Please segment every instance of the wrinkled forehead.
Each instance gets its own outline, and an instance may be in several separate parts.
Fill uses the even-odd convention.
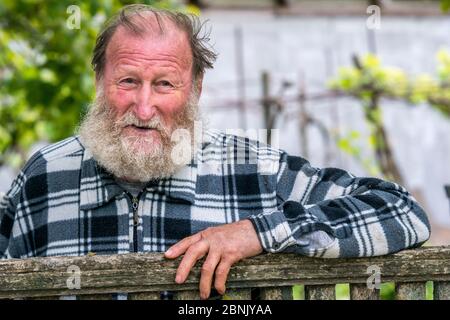
[[[149,54],[161,52],[170,55],[176,55],[186,67],[191,67],[193,58],[187,32],[183,30],[167,17],[161,16],[157,16],[151,12],[147,12],[137,14],[130,18],[130,22],[117,28],[108,45],[106,51],[106,59],[107,61],[117,53],[124,50],[140,52]]]

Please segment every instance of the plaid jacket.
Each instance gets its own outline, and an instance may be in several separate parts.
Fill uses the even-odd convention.
[[[111,175],[97,165],[90,152],[84,148],[78,137],[72,137],[42,149],[31,158],[14,181],[10,190],[0,201],[0,258],[22,258],[40,256],[103,254],[118,254],[132,252],[164,251],[181,239],[208,227],[249,218],[255,227],[263,248],[269,252],[295,252],[303,255],[332,258],[339,257],[355,257],[381,255],[420,245],[430,237],[430,226],[426,215],[409,193],[397,184],[373,178],[357,178],[345,171],[334,168],[319,169],[313,167],[304,159],[244,138],[213,131],[205,133],[205,139],[192,163],[170,178],[150,182],[138,198],[134,198],[120,187]]]

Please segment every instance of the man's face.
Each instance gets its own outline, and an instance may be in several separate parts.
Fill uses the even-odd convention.
[[[168,136],[173,130],[175,118],[182,112],[188,101],[192,88],[192,55],[186,34],[167,22],[164,34],[160,34],[155,21],[155,25],[147,32],[141,36],[135,35],[123,28],[119,27],[113,36],[107,48],[104,74],[97,85],[102,85],[106,101],[115,116],[115,120],[122,125],[121,140],[132,144],[136,153],[148,153],[162,144],[161,130],[155,130],[154,126],[162,125]],[[158,30],[154,33],[150,30]]]
[[[84,144],[92,153],[97,162],[116,177],[132,181],[147,181],[173,175],[183,164],[172,159],[172,152],[175,144],[171,139],[171,133],[178,129],[187,129],[192,138],[194,134],[194,122],[197,118],[198,100],[201,90],[201,76],[196,81],[195,89],[192,85],[192,52],[186,35],[166,21],[164,34],[160,34],[158,26],[150,26],[149,30],[141,36],[137,36],[122,28],[118,28],[107,47],[104,73],[97,78],[97,97],[80,125],[79,134]]]

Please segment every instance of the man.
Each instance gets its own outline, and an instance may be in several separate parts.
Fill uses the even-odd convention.
[[[176,283],[183,283],[196,262],[205,256],[201,271],[200,294],[203,299],[209,297],[212,285],[221,295],[226,291],[225,283],[231,266],[238,261],[265,252],[289,252],[318,257],[354,257],[382,255],[421,245],[429,238],[430,228],[427,216],[408,192],[396,184],[373,178],[357,178],[342,170],[333,168],[322,169],[314,168],[305,160],[245,138],[208,131],[199,138],[179,143],[181,136],[196,137],[195,122],[198,117],[197,108],[205,69],[212,67],[216,55],[207,47],[207,38],[200,35],[201,27],[197,18],[140,5],[127,6],[107,24],[97,39],[92,61],[96,76],[96,98],[79,129],[79,135],[41,149],[27,163],[0,204],[0,254],[3,258],[64,255],[117,254],[132,252],[164,252],[167,258],[172,259],[184,254],[176,275]]]

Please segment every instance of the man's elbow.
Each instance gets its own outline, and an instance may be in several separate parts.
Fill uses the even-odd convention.
[[[427,241],[428,241],[431,235],[431,226],[427,215],[425,211],[416,203],[411,210],[410,215],[411,223],[414,231],[416,235],[416,242],[411,244],[411,247],[418,247],[422,245]]]
[[[427,241],[428,241],[431,235],[431,227],[428,215],[425,211],[413,196],[401,187],[399,192],[398,186],[395,191],[391,190],[383,190],[383,196],[391,203],[392,213],[392,232],[396,233],[403,234],[399,239],[394,234],[392,239],[401,240],[395,246],[394,244],[390,253],[396,252],[400,250],[409,249],[421,246]],[[391,235],[387,234],[388,238]],[[378,190],[374,192],[379,192]]]

